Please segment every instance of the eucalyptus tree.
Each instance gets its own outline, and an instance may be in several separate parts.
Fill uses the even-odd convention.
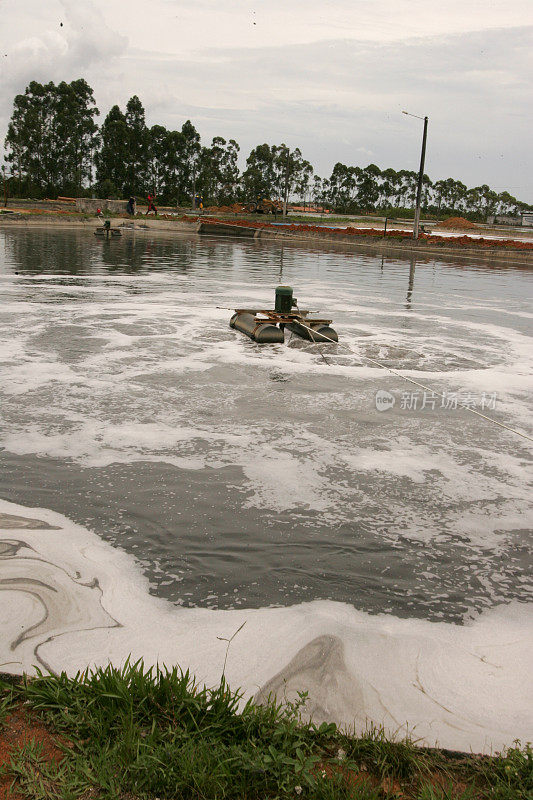
[[[452,178],[437,180],[433,185],[433,199],[438,211],[442,209],[453,211],[464,211],[467,192],[467,188],[465,184]]]
[[[18,175],[20,186],[24,182],[30,192],[42,195],[60,192],[78,192],[91,181],[97,130],[94,117],[98,115],[92,90],[84,79],[78,79],[70,83],[62,82],[57,86],[52,82],[43,84],[33,81],[28,85],[24,93],[16,96],[5,142],[7,152],[6,159]]]
[[[275,165],[277,171],[278,191],[278,195],[286,200],[290,197],[293,192],[302,193],[308,188],[313,172],[313,168],[309,161],[303,158],[301,151],[298,147],[292,150],[286,144],[282,144],[276,148]]]
[[[312,192],[312,197],[313,201],[316,206],[324,204],[324,182],[318,175],[314,175],[313,179]]]
[[[62,82],[57,86],[55,109],[55,138],[60,171],[60,184],[63,190],[69,193],[75,192],[80,193],[83,187],[92,183],[94,158],[98,129],[94,119],[99,113],[95,105],[93,91],[84,79],[78,79],[70,83]]]
[[[98,132],[95,119],[98,114],[91,87],[81,78],[72,82],[46,83],[30,82],[24,93],[16,96],[5,142],[7,163],[18,180],[18,194],[38,196],[81,193],[90,185],[96,168],[96,189],[107,196],[155,192],[165,202],[185,202],[199,190],[207,201],[229,203],[241,196],[255,201],[258,197],[283,198],[292,194],[306,199],[310,193],[316,203],[328,203],[340,211],[398,206],[414,207],[419,174],[408,170],[381,169],[373,163],[363,167],[336,163],[329,179],[313,177],[313,166],[304,159],[299,148],[292,149],[283,143],[278,145],[260,144],[249,153],[244,173],[239,177],[238,161],[239,145],[235,140],[215,136],[209,146],[202,147],[199,133],[189,119],[177,130],[168,130],[159,124],[147,129],[144,107],[136,95],[129,99],[124,114],[116,104],[111,108]],[[452,178],[438,180],[433,185],[428,175],[423,175],[423,206],[441,213],[471,213],[482,219],[493,213],[516,214],[528,206],[506,192],[497,193],[485,184],[468,189],[465,184]]]
[[[166,132],[165,141],[166,147],[162,156],[162,169],[163,175],[162,180],[164,201],[173,204],[179,204],[181,199],[181,184],[184,179],[183,174],[183,166],[182,153],[184,149],[184,138],[181,131],[172,130]],[[190,193],[182,199],[190,200]]]
[[[329,181],[328,200],[335,209],[339,211],[347,211],[354,205],[357,194],[357,172],[358,168],[337,162],[334,166]]]
[[[486,219],[488,215],[495,213],[498,207],[498,194],[492,190],[485,184],[480,186],[469,189],[466,194],[466,199],[469,210],[473,211],[481,218]]]
[[[520,205],[518,200],[507,192],[505,191],[498,194],[498,204],[497,209],[498,213],[505,215],[517,215],[520,209]]]
[[[154,125],[149,129],[148,142],[148,160],[147,183],[150,188],[162,201],[166,201],[169,187],[169,179],[168,172],[167,157],[169,150],[169,133],[165,127],[160,125]]]
[[[250,200],[254,200],[260,197],[270,197],[276,180],[276,171],[274,165],[274,161],[275,153],[270,145],[265,143],[255,147],[248,156],[246,162],[246,168],[242,175],[242,188],[245,199]]]
[[[498,193],[493,190],[487,185],[483,185],[481,194],[483,203],[482,213],[486,220],[489,215],[495,214],[498,208],[499,200]]]
[[[6,160],[18,174],[20,187],[24,181],[29,193],[42,195],[53,184],[57,183],[57,161],[53,157],[55,149],[54,132],[54,115],[55,85],[51,83],[44,85],[32,80],[23,93],[15,96],[13,111],[5,142],[7,152]]]
[[[422,179],[422,189],[421,204],[422,208],[427,210],[429,207],[431,199],[431,194],[433,183],[427,174],[424,173]]]
[[[416,198],[418,183],[418,172],[411,170],[402,170],[401,172],[403,185],[404,189],[403,194],[404,205],[408,207],[414,207]]]
[[[393,203],[397,178],[397,172],[392,168],[388,168],[380,172],[379,197],[378,202],[380,207],[385,208],[390,207]]]
[[[239,187],[240,173],[238,165],[238,156],[240,151],[240,147],[236,140],[232,139],[228,141],[221,137],[214,137],[212,141],[211,148],[212,158],[216,168],[216,174],[218,182],[216,190],[217,201],[220,203],[227,203],[234,202],[237,198]]]
[[[379,179],[381,175],[381,171],[375,164],[371,164],[364,168],[356,168],[357,204],[359,208],[367,210],[373,210],[379,199],[380,190]]]
[[[144,194],[154,187],[147,186],[148,177],[149,149],[149,132],[146,125],[145,116],[145,111],[138,96],[134,94],[126,105],[125,117],[127,129],[127,149],[125,165],[125,193],[135,195]]]
[[[116,194],[121,198],[124,194],[127,180],[126,173],[126,166],[128,158],[128,144],[129,136],[126,118],[120,109],[118,105],[114,105],[105,118],[99,133],[99,148],[95,155],[97,188],[100,194],[107,197]]]
[[[198,174],[197,185],[205,200],[219,204],[233,202],[237,196],[239,180],[239,171],[237,163],[238,154],[240,149],[238,143],[232,139],[228,142],[222,137],[213,137],[210,147],[205,147],[201,149],[198,160]]]
[[[394,203],[396,207],[405,206],[405,196],[407,192],[408,185],[407,181],[408,179],[408,171],[401,169],[396,172],[394,188],[395,191],[394,196]]]
[[[195,190],[198,194],[202,196],[205,204],[217,202],[217,188],[218,184],[217,171],[217,166],[210,147],[202,147],[199,153],[197,163],[197,170]]]
[[[336,161],[328,181],[327,203],[335,210],[343,210],[349,201],[355,190],[355,182],[348,166]]]
[[[312,189],[311,185],[314,171],[312,165],[307,160],[302,160],[295,179],[294,188],[295,193],[304,200],[304,205]]]
[[[242,185],[245,198],[254,200],[259,197],[278,198],[289,197],[293,191],[297,191],[308,185],[312,174],[312,168],[311,163],[304,159],[299,147],[292,150],[285,144],[273,145],[265,144],[259,145],[250,152],[246,162],[246,169],[242,176]]]
[[[196,192],[196,183],[198,174],[200,151],[201,153],[200,135],[190,120],[187,120],[182,126],[179,136],[174,140],[177,148],[175,155],[177,164],[177,190],[179,202],[189,202]]]

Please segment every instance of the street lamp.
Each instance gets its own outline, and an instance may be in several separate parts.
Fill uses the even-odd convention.
[[[428,118],[427,116],[423,117],[412,114],[406,111],[402,111],[403,114],[414,117],[419,119],[423,119],[424,123],[422,145],[420,165],[418,180],[416,201],[414,226],[413,231],[413,238],[417,241],[419,234],[419,228],[421,205],[422,188],[423,182],[424,168],[427,136]]]

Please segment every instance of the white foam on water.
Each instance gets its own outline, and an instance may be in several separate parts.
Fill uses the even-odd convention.
[[[279,511],[301,508],[310,509],[319,512],[327,512],[334,504],[333,492],[328,497],[328,487],[318,468],[288,453],[280,452],[269,447],[259,452],[254,449],[254,456],[245,458],[242,468],[253,494],[244,502],[244,507],[275,508]]]
[[[382,486],[407,479],[429,494],[433,504],[449,499],[478,503],[498,497],[501,505],[490,513],[505,526],[521,500],[527,508],[526,463],[511,457],[509,472],[500,457],[501,446],[516,448],[517,440],[464,412],[448,419],[445,411],[428,419],[378,414],[374,407],[375,391],[394,382],[394,391],[416,389],[365,361],[367,354],[440,391],[497,392],[497,418],[520,428],[530,425],[531,357],[527,337],[507,326],[452,319],[439,307],[409,313],[405,328],[406,313],[391,306],[390,300],[368,292],[354,297],[353,286],[340,287],[332,299],[321,281],[308,281],[306,305],[342,312],[342,347],[329,349],[326,364],[313,345],[293,337],[288,345],[263,348],[227,328],[228,313],[214,308],[238,294],[244,304],[269,305],[270,291],[243,283],[209,283],[205,303],[193,305],[183,277],[160,274],[149,276],[93,276],[65,287],[41,276],[30,282],[35,296],[6,304],[10,312],[24,312],[17,326],[8,321],[0,351],[4,380],[1,389],[5,422],[0,435],[0,444],[12,453],[71,459],[88,468],[157,460],[184,469],[240,467],[246,506],[279,511],[303,508],[337,521],[358,518],[352,497],[368,498],[368,479],[374,474]],[[404,535],[431,537],[435,527],[398,506],[399,526]],[[281,370],[288,380],[284,404],[264,384],[271,370]],[[86,331],[87,351],[68,353],[74,325]],[[447,369],[448,356],[460,363],[465,351],[474,352],[479,364]],[[494,541],[494,536],[481,525],[475,543]],[[465,433],[460,449],[470,455],[465,463],[454,435],[459,427]],[[332,479],[332,468],[342,467],[349,482]],[[314,379],[320,391],[300,391],[301,384]],[[261,394],[273,401],[259,408]],[[258,414],[244,419],[246,406]],[[480,443],[480,432],[495,444]],[[449,525],[455,519],[452,512],[446,512]],[[338,415],[349,434],[335,421]],[[63,299],[77,293],[80,300]],[[481,524],[486,512],[478,510]]]
[[[226,644],[216,637],[230,637],[243,622],[247,622],[230,647],[226,673],[231,686],[243,688],[246,697],[255,696],[261,686],[277,680],[279,699],[293,699],[297,690],[311,690],[307,712],[362,731],[369,721],[384,725],[388,731],[410,732],[423,743],[486,753],[510,745],[516,737],[526,742],[533,735],[531,670],[533,605],[516,604],[496,606],[462,626],[363,613],[346,604],[322,600],[285,608],[221,611],[176,606],[148,594],[148,585],[133,558],[101,541],[95,534],[48,510],[27,508],[0,500],[0,520],[0,623],[3,633],[0,645],[0,668],[13,673],[32,672],[35,665],[72,674],[88,665],[122,664],[129,655],[148,664],[178,665],[192,670],[200,681],[214,686],[220,679]],[[41,521],[55,528],[37,529]],[[286,684],[282,675],[290,663]],[[17,523],[16,516],[26,518],[26,523]]]
[[[487,414],[528,433],[531,429],[532,350],[524,329],[525,312],[504,309],[496,272],[474,288],[458,271],[454,292],[443,291],[439,282],[446,268],[435,268],[411,310],[376,287],[377,272],[371,272],[373,284],[359,287],[353,255],[347,261],[348,276],[338,254],[328,260],[319,279],[305,276],[305,307],[330,311],[341,336],[341,345],[319,348],[294,336],[283,346],[262,347],[228,328],[230,312],[214,306],[271,306],[273,284],[267,289],[260,271],[246,283],[235,272],[225,281],[206,255],[204,276],[159,272],[146,275],[37,276],[5,280],[6,293],[0,308],[13,317],[0,317],[0,338],[2,423],[0,445],[13,454],[58,458],[83,467],[103,468],[113,464],[163,463],[185,470],[220,470],[231,466],[231,497],[236,500],[240,526],[246,530],[247,509],[261,509],[273,521],[277,512],[327,538],[331,529],[368,530],[386,547],[400,543],[423,554],[428,563],[452,547],[461,549],[461,567],[486,584],[483,596],[494,604],[517,593],[514,553],[533,524],[527,481],[531,469],[530,444],[463,411],[408,414],[399,409],[400,393],[418,389],[367,362],[366,355],[438,390],[498,394],[497,408]],[[379,387],[396,392],[396,409],[385,414],[376,411],[374,397]],[[499,558],[506,566],[505,591],[497,588]],[[423,608],[428,598],[419,591],[415,606]],[[228,260],[241,256],[228,248]],[[454,594],[449,581],[442,590]],[[321,619],[327,606],[319,606]]]

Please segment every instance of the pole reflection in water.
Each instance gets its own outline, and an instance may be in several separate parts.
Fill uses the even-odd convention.
[[[405,306],[409,311],[411,309],[412,293],[413,293],[415,272],[416,260],[414,257],[410,261],[409,277],[408,284],[408,288],[406,298],[406,302]]]

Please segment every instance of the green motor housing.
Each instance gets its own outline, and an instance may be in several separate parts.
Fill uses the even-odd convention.
[[[289,286],[277,286],[275,292],[275,311],[279,313],[286,314],[291,313],[292,309],[296,304],[296,300],[293,296],[293,289]]]

